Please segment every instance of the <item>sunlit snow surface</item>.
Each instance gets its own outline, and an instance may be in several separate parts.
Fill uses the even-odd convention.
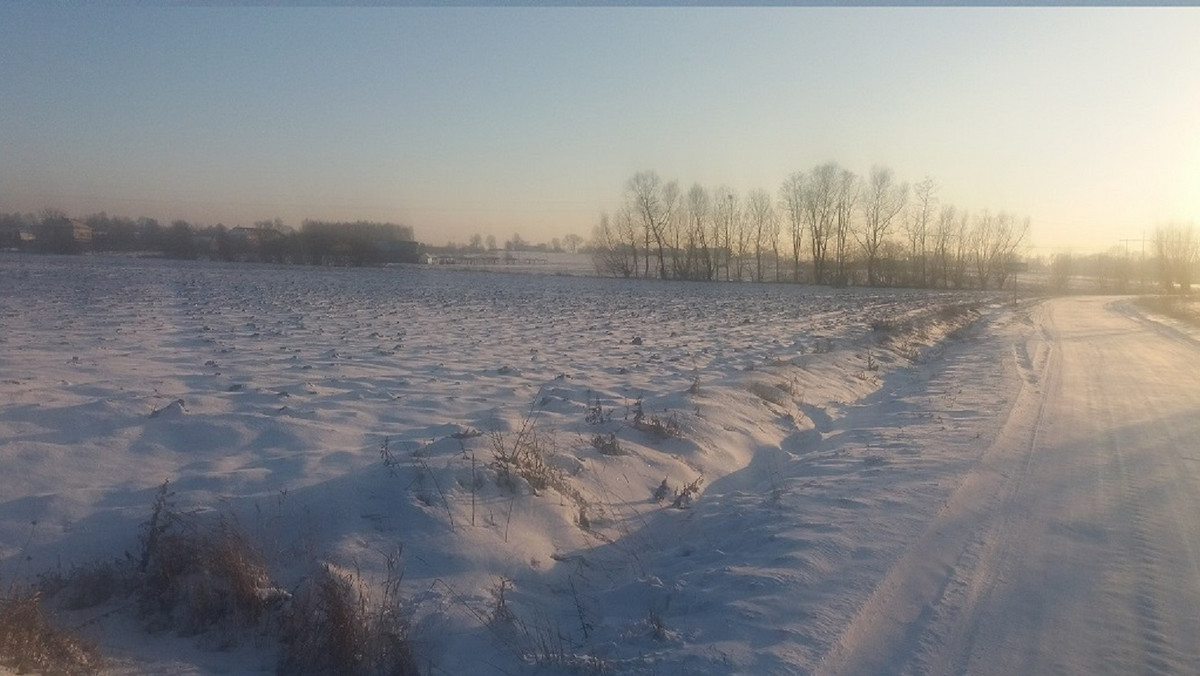
[[[170,479],[178,507],[236,519],[267,557],[279,586],[290,587],[324,561],[379,581],[388,555],[401,552],[404,598],[420,660],[435,673],[502,673],[600,665],[619,673],[782,673],[811,670],[884,572],[956,486],[956,478],[985,450],[1019,381],[1014,355],[994,336],[1026,328],[997,298],[968,293],[814,289],[787,285],[699,284],[428,268],[342,269],[0,254],[0,584],[131,552],[158,486]],[[140,633],[133,618],[119,612],[92,626],[119,670],[129,673],[256,673],[274,670],[272,647],[248,643],[233,651],[211,653],[198,639]],[[528,417],[574,494],[502,485],[492,464],[496,433],[511,442]],[[702,491],[686,510],[651,497],[665,478],[673,491],[700,477]],[[661,439],[633,424],[639,398],[645,417],[680,425],[681,436]],[[505,601],[513,618],[494,617],[499,580],[512,581]],[[602,455],[591,440],[613,433],[625,454]],[[386,439],[395,467],[385,467],[379,452]],[[113,608],[104,607],[71,616],[81,622]],[[968,303],[972,313],[944,311]]]

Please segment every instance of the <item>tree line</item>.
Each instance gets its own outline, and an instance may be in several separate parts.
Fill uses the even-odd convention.
[[[251,226],[204,225],[177,219],[165,225],[152,218],[113,217],[102,212],[73,220],[58,210],[48,209],[39,214],[23,213],[0,214],[0,249],[66,254],[95,252],[151,253],[173,258],[325,265],[372,265],[393,262],[416,262],[420,252],[411,226],[367,221],[347,222],[305,220],[298,230],[286,225],[279,219],[258,221]]]
[[[576,253],[586,242],[584,238],[573,233],[560,237],[553,237],[547,242],[529,242],[518,232],[500,244],[495,235],[475,233],[464,243],[459,243],[453,240],[448,241],[444,246],[428,247],[431,251],[472,254],[502,251],[509,252],[561,253],[565,252]]]
[[[677,181],[665,181],[654,171],[637,172],[626,182],[618,209],[601,215],[590,242],[595,267],[601,275],[711,281],[772,281],[841,286],[856,284],[937,288],[1003,288],[1017,268],[1020,250],[1030,231],[1030,219],[1005,211],[970,211],[940,201],[937,183],[929,177],[912,186],[897,179],[890,167],[874,166],[866,177],[830,162],[786,176],[774,194],[758,188],[742,195],[727,187],[709,189],[697,183],[682,192]]]
[[[1135,289],[1144,292],[1151,284],[1156,284],[1160,290],[1169,293],[1190,293],[1193,282],[1200,273],[1200,239],[1193,224],[1173,222],[1156,228],[1149,238],[1124,240],[1125,247],[1115,247],[1104,253],[1087,255],[1057,254],[1049,260],[1049,288],[1055,293],[1066,293],[1086,291],[1126,293]]]

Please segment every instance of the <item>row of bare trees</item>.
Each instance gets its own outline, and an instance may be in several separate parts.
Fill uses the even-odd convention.
[[[1051,258],[1047,267],[1049,289],[1056,293],[1090,292],[1111,293],[1127,293],[1133,290],[1146,293],[1155,282],[1160,291],[1168,293],[1191,293],[1193,280],[1200,274],[1200,239],[1193,224],[1172,222],[1157,228],[1150,239],[1125,240],[1125,247],[1117,246],[1104,253],[1085,255],[1058,253]],[[1142,250],[1129,250],[1129,242],[1141,242]],[[1145,244],[1150,244],[1150,250],[1146,251]]]
[[[1190,293],[1194,274],[1200,264],[1200,240],[1197,236],[1194,226],[1190,224],[1171,223],[1156,230],[1153,241],[1154,250],[1158,264],[1159,281],[1164,290]]]
[[[1009,279],[1029,229],[1029,220],[1004,211],[971,213],[939,201],[936,182],[927,178],[911,188],[886,167],[875,166],[865,178],[832,162],[786,176],[774,198],[765,190],[752,190],[743,196],[725,186],[710,190],[696,183],[684,193],[675,181],[663,181],[655,171],[640,171],[627,181],[620,206],[613,214],[602,214],[590,242],[597,271],[607,275],[691,280],[766,281],[844,285],[1002,288]]]

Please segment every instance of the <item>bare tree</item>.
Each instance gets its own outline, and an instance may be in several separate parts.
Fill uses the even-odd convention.
[[[747,200],[748,221],[752,236],[755,264],[754,279],[759,282],[763,281],[763,258],[764,252],[769,246],[777,252],[777,245],[779,233],[779,221],[770,196],[765,190],[755,190],[749,193]]]
[[[738,227],[738,222],[741,217],[737,197],[733,190],[725,186],[721,186],[714,192],[714,221],[717,236],[716,249],[718,268],[718,274],[723,267],[726,282],[731,280],[731,263],[734,247],[734,234]]]
[[[1073,260],[1070,253],[1059,253],[1054,255],[1050,267],[1050,287],[1053,292],[1057,294],[1064,294],[1068,292],[1071,278],[1073,274]]]
[[[1015,271],[1018,260],[1018,252],[1028,235],[1030,228],[1030,217],[1019,218],[1013,214],[1003,211],[998,214],[989,244],[989,277],[996,281],[996,288],[1003,289]]]
[[[1163,287],[1174,292],[1178,283],[1178,290],[1184,293],[1190,293],[1193,273],[1200,255],[1200,245],[1193,224],[1172,223],[1156,229],[1153,242],[1158,261],[1159,276]]]
[[[860,199],[860,182],[856,174],[851,171],[843,169],[838,174],[836,188],[834,226],[834,257],[835,269],[833,283],[838,286],[845,286],[849,281],[849,269],[850,241],[853,230],[853,217]]]
[[[902,211],[906,202],[908,189],[907,184],[897,183],[892,170],[886,167],[874,166],[864,192],[862,204],[863,220],[859,240],[866,258],[868,284],[873,286],[879,283],[877,276],[881,250],[898,214]]]
[[[694,184],[687,193],[686,204],[688,240],[694,263],[690,277],[696,279],[711,280],[715,278],[716,261],[712,250],[710,226],[712,219],[711,202],[707,191],[698,184]]]
[[[684,208],[678,208],[672,213],[666,225],[666,236],[667,246],[670,253],[670,277],[677,279],[687,279],[691,278],[692,258],[690,249],[688,245],[687,218]],[[686,203],[680,206],[685,207]]]
[[[515,231],[511,239],[505,242],[504,249],[508,251],[523,251],[527,249],[529,245],[518,232]]]
[[[831,162],[815,167],[804,182],[803,193],[803,215],[809,239],[814,271],[814,284],[828,284],[827,272],[828,248],[835,230],[839,165]]]
[[[993,228],[995,227],[995,217],[987,209],[975,216],[969,235],[970,244],[969,245],[970,257],[976,283],[980,289],[988,289],[988,273],[990,266],[988,250]]]
[[[632,177],[626,184],[626,212],[635,218],[639,226],[644,247],[644,262],[640,276],[649,277],[650,251],[660,209],[657,192],[662,184],[656,172],[640,172]]]
[[[563,243],[569,253],[576,253],[580,246],[584,244],[584,239],[576,233],[570,233],[563,237]],[[474,244],[474,237],[471,242]]]
[[[957,234],[957,210],[955,206],[947,204],[941,206],[932,235],[932,264],[930,274],[930,285],[943,288],[948,286],[954,242]]]
[[[780,188],[780,205],[788,224],[792,252],[793,274],[793,282],[797,283],[801,281],[800,261],[804,240],[804,190],[806,179],[804,172],[794,172],[783,181]]]
[[[957,290],[966,287],[970,255],[972,248],[972,241],[971,214],[966,209],[958,211],[957,222],[953,225],[955,235],[952,240],[953,252],[951,259],[951,266],[950,279]]]
[[[666,278],[667,270],[665,259],[666,229],[679,200],[679,192],[676,182],[663,183],[655,171],[646,171],[635,174],[628,182],[626,188],[626,202],[641,228],[645,248],[643,276],[650,276],[650,252],[654,250],[657,260],[657,277]]]
[[[663,213],[660,220],[659,232],[665,232],[666,227],[676,220],[677,214],[682,198],[678,183],[674,180],[663,185],[662,192]],[[657,241],[659,245],[658,256],[660,267],[660,277],[666,278],[666,270],[663,258],[663,251],[661,246],[663,240],[661,236]]]
[[[613,225],[620,240],[628,250],[631,261],[632,269],[630,276],[638,276],[639,272],[638,262],[639,258],[639,232],[629,205],[625,205],[615,213]],[[648,255],[648,251],[642,251],[643,259]]]
[[[1021,220],[1009,213],[1002,211],[994,214],[986,210],[977,216],[969,236],[969,248],[977,285],[982,289],[987,289],[994,280],[996,288],[1003,288],[1013,271],[1017,256],[1017,252],[1027,236],[1030,227],[1028,218]]]
[[[739,204],[735,212],[734,229],[734,235],[732,258],[734,267],[733,278],[737,281],[745,281],[748,263],[754,247],[754,237],[755,233],[750,222],[749,207],[747,203]]]
[[[619,227],[614,227],[607,213],[602,213],[598,224],[594,227],[591,245],[593,264],[598,274],[628,277],[633,276],[637,271],[636,251],[630,247]]]
[[[1119,246],[1111,247],[1107,253],[1095,255],[1095,274],[1099,281],[1099,285],[1102,291],[1106,291],[1110,287],[1118,293],[1127,293],[1132,277],[1132,263],[1128,246],[1123,247]]]
[[[920,287],[931,286],[928,271],[930,230],[933,226],[938,203],[936,182],[931,177],[927,177],[913,187],[913,203],[905,222],[905,233],[907,237],[910,267],[911,283]]]

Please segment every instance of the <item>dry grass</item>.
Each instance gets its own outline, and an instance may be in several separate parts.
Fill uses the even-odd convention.
[[[651,414],[647,415],[644,410],[642,397],[640,395],[630,408],[626,418],[632,417],[632,426],[655,439],[660,440],[685,437],[682,423],[674,412],[666,413],[662,416]]]
[[[783,387],[760,381],[754,381],[748,386],[748,390],[760,399],[768,403],[781,407],[786,408],[792,405],[792,394]]]
[[[493,458],[492,465],[499,475],[502,482],[515,486],[515,476],[525,480],[535,493],[551,487],[556,487],[566,483],[561,470],[550,463],[548,443],[542,434],[535,428],[532,418],[526,418],[519,429],[513,435],[494,430],[489,436],[492,444]]]
[[[139,575],[136,593],[140,613],[151,631],[172,628],[185,635],[197,634],[218,626],[233,633],[257,624],[268,606],[272,588],[263,559],[236,526],[223,519],[211,525],[201,525],[193,520],[177,519],[173,528],[159,533],[149,554],[145,568]]]
[[[704,481],[701,475],[675,492],[675,496],[671,506],[677,509],[687,509],[698,497]]]
[[[408,635],[408,625],[400,614],[396,594],[399,580],[394,578],[385,583],[383,599],[377,605],[370,599],[360,579],[324,566],[301,586],[283,620],[283,645],[277,672],[303,676],[333,674],[348,676],[384,675],[393,676],[415,676],[420,673]]]
[[[659,440],[684,438],[685,435],[683,425],[678,416],[674,412],[660,416],[652,414],[636,423],[635,427],[655,439]]]
[[[629,454],[621,446],[619,441],[614,433],[602,434],[594,434],[591,440],[592,447],[602,454],[609,456],[620,456]]]
[[[951,322],[970,319],[971,315],[977,313],[981,303],[972,302],[970,303],[949,304],[940,307],[936,314],[938,320],[946,322]]]
[[[184,636],[198,636],[208,648],[223,650],[233,648],[248,640],[268,636],[272,630],[272,614],[287,601],[288,594],[273,584],[263,557],[235,521],[223,516],[215,519],[180,511],[174,506],[168,484],[164,483],[157,493],[149,519],[143,524],[141,538],[142,550],[135,569],[127,574],[133,602],[146,630],[153,633],[170,630]]]
[[[364,582],[326,566],[302,584],[294,596],[273,585],[265,561],[233,519],[203,517],[175,509],[167,482],[157,492],[149,519],[142,524],[140,555],[116,562],[90,565],[41,575],[38,591],[23,594],[14,588],[0,598],[0,665],[26,674],[65,675],[100,673],[99,650],[90,642],[54,627],[42,612],[42,595],[53,596],[58,607],[70,609],[89,608],[125,597],[150,632],[171,630],[183,635],[197,635],[209,648],[228,649],[253,636],[281,641],[278,673],[357,676],[378,675],[410,676],[420,673],[408,635],[408,623],[400,614],[398,554],[388,558],[388,576],[377,604],[369,596]],[[124,605],[105,614],[124,610]]]
[[[94,643],[70,632],[55,627],[43,611],[39,592],[22,592],[14,588],[0,597],[0,665],[14,669],[19,673],[61,674],[66,676],[100,673],[102,661],[98,650]]]
[[[38,588],[48,599],[52,597],[58,608],[73,611],[92,608],[107,602],[115,597],[128,592],[130,584],[129,576],[119,562],[107,562],[91,563],[74,567],[64,573],[60,570],[38,575]]]

